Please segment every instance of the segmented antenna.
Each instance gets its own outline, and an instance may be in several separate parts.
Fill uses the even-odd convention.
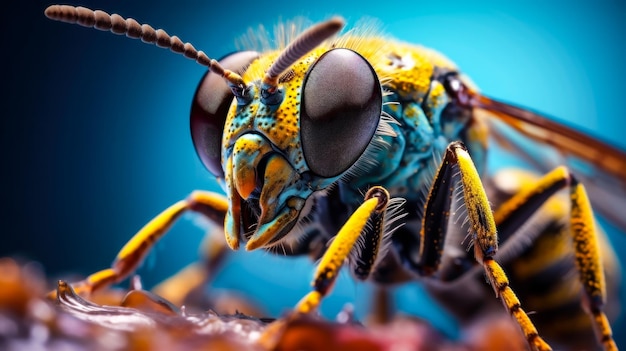
[[[262,95],[264,99],[270,103],[282,100],[277,91],[279,76],[299,59],[331,36],[338,32],[343,27],[345,23],[343,19],[339,17],[335,17],[309,28],[301,34],[284,49],[268,70],[263,79]]]
[[[67,23],[78,24],[85,27],[92,27],[99,30],[106,31],[110,31],[115,34],[124,35],[133,39],[141,39],[144,43],[153,44],[161,48],[169,48],[172,52],[179,53],[188,58],[194,60],[201,65],[208,67],[211,71],[223,77],[231,87],[236,95],[235,89],[244,89],[246,85],[241,76],[229,70],[225,69],[215,60],[210,58],[202,51],[198,51],[189,43],[183,43],[181,39],[176,36],[171,36],[161,29],[155,29],[147,24],[140,24],[135,20],[131,18],[126,19],[117,14],[110,15],[104,11],[66,5],[51,5],[45,11],[45,15],[50,19]]]

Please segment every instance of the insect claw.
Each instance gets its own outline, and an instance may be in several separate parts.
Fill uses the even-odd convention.
[[[246,251],[252,251],[265,246],[274,239],[286,233],[285,228],[291,229],[293,225],[289,225],[298,217],[299,211],[298,209],[285,206],[273,220],[268,223],[262,224],[248,241],[246,245]]]

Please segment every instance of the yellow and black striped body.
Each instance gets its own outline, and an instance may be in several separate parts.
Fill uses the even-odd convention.
[[[519,230],[527,233],[524,240],[500,236],[500,250],[496,258],[502,265],[508,277],[511,286],[540,333],[555,349],[582,350],[593,350],[598,348],[590,317],[583,308],[583,289],[575,264],[573,240],[569,225],[570,206],[567,191],[563,190],[549,199]],[[455,248],[448,248],[448,254],[442,261],[440,280],[426,279],[424,285],[434,299],[440,302],[445,309],[458,319],[462,326],[469,326],[494,313],[506,313],[500,304],[492,299],[493,290],[486,282],[483,272],[476,267],[470,268],[473,259],[471,252],[460,251],[466,247],[460,245]],[[484,182],[493,208],[497,215],[499,206],[523,188],[534,186],[539,175],[520,169],[502,169]],[[619,262],[604,232],[596,225],[607,290],[606,303],[606,312],[610,320],[614,320],[620,313],[619,291],[621,276]],[[462,230],[449,243],[453,246],[463,239]]]
[[[357,28],[335,38],[344,21],[336,17],[297,34],[292,23],[278,29],[278,48],[264,47],[232,54],[217,62],[176,37],[129,19],[79,7],[51,6],[45,13],[52,18],[120,33],[171,49],[208,67],[194,98],[191,113],[192,138],[200,159],[225,189],[226,195],[196,192],[168,208],[136,234],[120,252],[112,267],[94,274],[77,285],[84,294],[122,280],[134,270],[154,244],[183,212],[195,211],[224,226],[225,242],[232,249],[264,250],[282,255],[306,255],[321,259],[314,283],[314,291],[301,300],[296,311],[311,313],[331,289],[338,272],[347,258],[357,279],[370,279],[382,285],[421,280],[432,295],[466,326],[495,313],[510,313],[519,325],[531,348],[549,351],[548,343],[575,349],[591,347],[598,341],[608,349],[616,349],[602,309],[605,302],[610,315],[618,312],[619,265],[603,234],[594,232],[593,215],[582,184],[563,166],[536,180],[522,171],[493,174],[486,169],[488,141],[495,132],[486,111],[527,137],[582,158],[599,169],[625,181],[626,153],[527,111],[482,96],[450,60],[435,51],[377,35],[368,28]],[[525,311],[532,311],[536,329]]]
[[[388,145],[369,152],[368,158],[376,164],[346,182],[339,182],[321,196],[314,193],[314,210],[308,214],[311,225],[303,226],[303,232],[283,238],[290,245],[269,247],[270,252],[293,255],[306,254],[319,258],[324,254],[327,242],[334,236],[363,200],[362,194],[371,186],[383,186],[391,196],[406,198],[404,225],[393,233],[389,250],[373,269],[369,277],[381,284],[392,284],[420,278],[433,296],[464,324],[489,317],[491,313],[505,313],[478,265],[473,250],[469,250],[468,228],[462,224],[464,220],[451,214],[446,241],[441,247],[443,256],[438,270],[428,277],[421,277],[419,257],[423,208],[437,168],[448,145],[459,141],[463,143],[488,192],[489,200],[494,210],[510,196],[524,187],[532,187],[535,182],[523,173],[513,173],[505,190],[486,171],[489,129],[484,116],[456,103],[447,90],[445,78],[454,75],[471,87],[470,82],[450,60],[433,50],[376,36],[359,35],[357,30],[323,44],[297,61],[284,85],[288,93],[285,101],[274,114],[287,122],[284,130],[257,128],[279,144],[285,144],[288,152],[299,147],[297,126],[300,92],[308,67],[330,50],[340,48],[354,50],[369,62],[376,73],[383,89],[383,109],[397,124],[389,123],[396,135],[381,137]],[[574,249],[569,227],[569,199],[563,194],[552,198],[528,220],[528,225],[498,238],[502,253],[494,257],[502,264],[510,282],[511,289],[517,293],[524,310],[533,312],[531,316],[542,336],[550,343],[572,347],[597,345],[590,319],[583,309],[581,284],[575,270]],[[617,312],[616,290],[618,285],[619,267],[610,246],[602,236],[603,261],[608,279],[608,302],[613,317]],[[250,120],[256,111],[242,113],[233,103],[226,126],[236,125],[238,129],[228,129],[223,140],[225,151],[250,123],[233,123],[242,116]],[[251,63],[243,77],[246,81],[260,81],[266,68],[280,52],[272,52]],[[526,229],[534,233],[520,236],[514,240],[508,237]],[[299,154],[294,159],[302,164],[304,158]],[[361,275],[357,267],[353,272],[357,277]],[[480,184],[465,184],[471,188]],[[286,126],[295,126],[294,131]]]

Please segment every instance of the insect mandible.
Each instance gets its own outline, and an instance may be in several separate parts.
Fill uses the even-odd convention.
[[[488,137],[499,133],[496,124],[502,122],[525,136],[592,163],[601,172],[618,180],[624,189],[626,155],[621,150],[528,111],[493,100],[479,93],[447,58],[432,50],[356,31],[336,37],[344,22],[337,17],[307,29],[283,48],[262,53],[251,51],[236,52],[217,62],[176,37],[129,19],[83,8],[55,5],[46,10],[47,17],[104,29],[171,49],[210,68],[196,91],[191,113],[191,132],[196,151],[207,168],[222,184],[227,195],[197,191],[164,211],[144,227],[122,249],[112,267],[96,273],[74,286],[84,295],[124,279],[131,274],[152,247],[182,213],[194,210],[223,225],[227,244],[232,248],[261,249],[284,255],[308,255],[321,258],[311,291],[295,308],[300,313],[311,313],[329,292],[345,259],[356,278],[388,285],[420,278],[435,297],[463,319],[471,320],[489,308],[456,298],[468,294],[463,289],[481,268],[500,301],[513,316],[533,349],[549,349],[521,305],[512,288],[516,273],[510,282],[496,258],[513,267],[526,255],[548,254],[553,236],[560,243],[572,240],[562,257],[554,257],[550,263],[576,267],[580,278],[565,279],[567,284],[577,283],[583,294],[563,295],[548,308],[590,313],[586,327],[606,349],[616,349],[603,307],[607,292],[602,261],[610,258],[610,249],[600,249],[590,205],[582,183],[565,167],[558,167],[536,181],[517,173],[506,175],[517,182],[517,189],[496,202],[493,213],[485,189],[498,194],[502,186],[484,175]],[[563,188],[569,191],[567,210],[534,214]],[[546,316],[536,307],[539,329],[560,315]],[[552,342],[567,343],[567,336],[545,333]],[[564,287],[557,280],[562,271],[550,273],[555,291]],[[498,242],[518,247],[498,254]],[[458,223],[456,212],[466,213],[467,223]],[[526,154],[521,145],[511,145],[519,154]],[[486,298],[484,291],[467,300]],[[611,209],[599,209],[610,217]],[[540,229],[528,229],[527,221]],[[533,273],[528,280],[544,274]]]

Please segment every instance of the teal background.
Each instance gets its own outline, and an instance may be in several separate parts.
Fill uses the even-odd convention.
[[[188,117],[190,102],[204,68],[170,52],[111,34],[47,20],[42,13],[48,2],[34,1],[9,5],[0,24],[4,39],[2,54],[2,124],[0,142],[2,157],[0,256],[17,255],[40,261],[53,278],[68,273],[85,274],[108,266],[125,241],[153,216],[194,189],[219,189],[196,157],[189,134]],[[304,16],[317,21],[339,13],[352,25],[363,16],[379,19],[385,32],[394,37],[438,49],[457,63],[489,95],[556,116],[626,149],[623,85],[626,74],[626,5],[617,1],[529,1],[516,3],[451,1],[361,1],[357,2],[321,1],[296,3],[291,1],[237,1],[209,4],[205,1],[179,0],[174,2],[116,1],[83,1],[74,4],[117,13],[162,28],[216,58],[235,50],[234,41],[250,28],[262,24],[269,28],[282,19]],[[236,252],[216,280],[215,289],[233,289],[249,293],[251,298],[264,303],[269,314],[276,315],[293,305],[307,291],[313,266],[306,259],[292,260],[261,253]],[[195,259],[202,232],[190,217],[176,225],[139,272],[149,286]],[[334,294],[324,303],[322,311],[332,318],[345,302],[355,303],[360,317],[367,312],[370,286],[354,282],[345,272]],[[397,292],[402,309],[423,316],[448,333],[454,335],[454,325],[424,297],[418,284],[411,284]],[[620,257],[626,255],[626,236],[609,228]],[[626,348],[623,319],[613,327],[621,346]]]

